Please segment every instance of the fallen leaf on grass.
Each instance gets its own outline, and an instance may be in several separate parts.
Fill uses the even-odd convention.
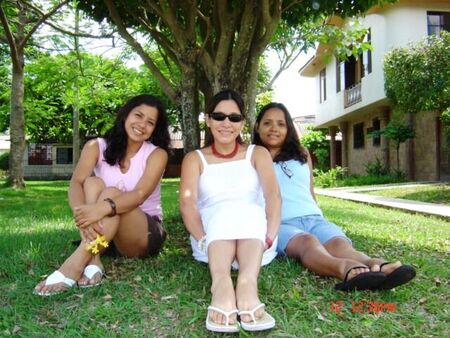
[[[112,300],[112,296],[108,294],[104,296],[101,298],[105,301],[109,301]]]
[[[168,295],[170,296],[165,296],[161,297],[161,300],[165,300],[176,299],[176,295]]]

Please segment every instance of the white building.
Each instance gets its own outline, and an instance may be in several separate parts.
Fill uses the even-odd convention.
[[[394,48],[407,46],[441,30],[450,30],[450,0],[433,1],[401,0],[393,5],[377,6],[368,11],[360,20],[364,27],[370,29],[366,39],[371,42],[374,51],[368,51],[357,59],[353,58],[341,63],[333,57],[330,63],[324,64],[323,55],[328,47],[320,44],[316,53],[300,71],[300,75],[315,77],[318,90],[316,118],[316,126],[329,128],[331,139],[331,166],[340,165],[348,168],[349,173],[365,173],[364,165],[377,158],[390,167],[396,167],[395,151],[389,148],[388,139],[369,139],[366,132],[383,128],[392,117],[392,107],[384,92],[383,58],[386,53]],[[401,150],[402,158],[400,162],[401,168],[410,178],[421,179],[442,179],[450,176],[450,159],[448,146],[444,143],[443,127],[437,112],[428,112],[415,115],[414,119],[415,139],[408,145],[403,144]],[[333,16],[329,22],[345,29],[347,21]],[[334,137],[339,130],[343,136],[341,146],[337,147]],[[405,147],[413,147],[411,152],[406,151]]]

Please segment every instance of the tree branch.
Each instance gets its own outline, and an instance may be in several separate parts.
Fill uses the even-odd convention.
[[[4,29],[5,33],[5,37],[9,45],[10,49],[10,53],[13,65],[13,66],[17,67],[19,64],[19,60],[17,56],[17,46],[7,18],[2,7],[0,5],[0,20]]]
[[[155,77],[159,82],[161,86],[164,91],[173,102],[176,102],[177,95],[174,89],[168,81],[160,71],[153,61],[147,54],[139,43],[127,30],[112,0],[102,0],[108,9],[111,18],[117,26],[119,34],[123,37],[132,48],[136,51]]]
[[[69,0],[65,0],[60,3],[54,6],[50,11],[45,14],[43,14],[26,35],[20,43],[20,44],[23,48],[25,46],[27,42],[38,28],[43,23],[57,11],[62,7],[67,4]],[[28,7],[32,8],[35,7],[31,5],[25,1],[24,2]]]

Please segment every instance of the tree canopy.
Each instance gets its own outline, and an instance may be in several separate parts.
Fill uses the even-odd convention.
[[[141,57],[168,96],[182,108],[182,125],[185,149],[190,150],[199,146],[198,118],[202,98],[207,101],[215,93],[224,88],[232,88],[241,93],[246,103],[247,115],[252,126],[254,118],[255,98],[257,94],[256,84],[259,67],[259,59],[271,41],[277,29],[282,22],[288,27],[297,27],[326,15],[339,15],[344,16],[358,14],[379,3],[393,2],[389,0],[377,0],[305,1],[286,0],[212,1],[178,0],[167,1],[133,0],[80,0],[80,7],[98,21],[107,20],[113,24],[119,33]],[[175,82],[169,77],[165,77],[144,50],[145,40],[155,42],[168,58],[180,69],[181,78],[179,82]],[[136,33],[140,34],[144,39],[136,39]]]
[[[442,112],[449,108],[450,102],[450,33],[444,31],[439,35],[432,35],[421,41],[404,48],[398,48],[393,50],[386,55],[384,63],[385,83],[386,95],[392,101],[395,111],[399,113],[416,113],[422,111],[438,110]]]

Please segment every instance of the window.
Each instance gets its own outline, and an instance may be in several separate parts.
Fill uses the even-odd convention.
[[[377,118],[375,118],[372,122],[372,126],[371,131],[379,131],[380,129],[380,120]],[[373,142],[373,146],[380,146],[381,142],[381,139],[379,135],[377,136],[372,138]]]
[[[427,17],[428,35],[438,34],[443,30],[450,31],[450,12],[427,12]]]
[[[29,144],[28,149],[28,164],[31,165],[51,165],[52,163],[52,145],[50,144]]]
[[[362,58],[362,67],[363,65],[362,73],[362,77],[371,73],[372,71],[372,50],[368,50],[363,53]],[[371,32],[370,27],[367,34],[365,37],[365,42],[371,44]]]
[[[320,71],[320,101],[321,103],[325,101],[326,99],[326,70],[324,67],[324,69]]]
[[[57,148],[56,149],[56,164],[72,164],[73,162],[73,149],[70,147],[59,147]]]
[[[341,90],[345,88],[345,62],[343,61],[339,61],[337,58],[336,63],[336,91],[337,93],[341,91]]]
[[[353,147],[354,149],[363,148],[364,146],[364,123],[353,124]]]

